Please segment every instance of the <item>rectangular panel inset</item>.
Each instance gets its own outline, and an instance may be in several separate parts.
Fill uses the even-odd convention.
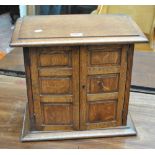
[[[88,118],[88,122],[93,123],[108,121],[110,121],[115,120],[116,113],[115,115],[116,108],[116,104],[117,104],[115,100],[103,100],[105,101],[101,101],[89,103]]]
[[[59,105],[55,104],[44,104],[43,107],[44,119],[44,123],[48,125],[68,125],[72,123],[73,119],[72,117],[73,117],[72,105],[68,104],[64,103],[66,104],[60,103]]]
[[[43,102],[46,103],[44,102],[49,103],[54,102],[55,103],[66,102],[64,103],[73,102],[73,95],[40,95],[40,99],[42,103]]]
[[[98,50],[90,51],[90,65],[100,65],[98,66],[103,65],[109,65],[118,64],[116,65],[120,64],[120,49],[115,49],[117,50],[112,51],[109,49],[105,50],[107,51]]]
[[[88,75],[93,75],[102,74],[106,74],[119,73],[120,71],[120,66],[106,66],[102,67],[96,66],[98,67],[88,67]]]
[[[39,70],[39,76],[71,76],[72,74],[72,68],[64,67],[63,68],[57,67],[40,67]]]
[[[88,93],[98,93],[109,92],[113,92],[118,91],[118,74],[110,74],[112,75],[108,74],[110,75],[102,75],[94,76],[90,76],[88,82]]]
[[[103,93],[91,94],[87,94],[87,101],[96,101],[105,100],[112,99],[110,100],[114,99],[118,99],[118,92],[115,92],[111,93]]]
[[[72,92],[71,79],[69,78],[41,78],[40,81],[40,90],[42,94],[68,94]]]
[[[71,52],[59,51],[50,51],[46,53],[45,52],[41,53],[43,52],[40,53],[40,66],[67,66],[71,63],[69,62],[70,60],[68,59],[72,59],[68,56],[70,55],[69,53]]]

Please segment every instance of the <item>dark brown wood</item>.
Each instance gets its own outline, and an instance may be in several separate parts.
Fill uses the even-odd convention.
[[[29,119],[26,118],[23,133],[23,141],[28,140],[35,140],[60,139],[57,133],[60,133],[64,139],[73,138],[80,138],[89,136],[96,137],[99,135],[106,136],[104,129],[108,128],[112,128],[118,130],[118,135],[136,134],[134,129],[126,124],[127,118],[129,98],[129,90],[130,84],[133,47],[134,42],[144,42],[147,40],[144,35],[132,20],[130,17],[122,15],[91,15],[93,16],[87,15],[66,15],[64,16],[47,16],[25,17],[17,22],[11,44],[13,46],[18,46],[27,47],[27,55],[25,49],[24,54],[26,67],[27,83],[29,85],[28,90],[29,102],[28,106],[29,110]],[[109,129],[108,136],[114,136],[115,134]],[[27,124],[31,127],[26,132]],[[83,133],[89,134],[83,137]],[[47,136],[44,131],[48,132]],[[96,131],[100,129],[99,133]],[[66,131],[66,137],[64,135]],[[43,136],[42,138],[37,136]]]

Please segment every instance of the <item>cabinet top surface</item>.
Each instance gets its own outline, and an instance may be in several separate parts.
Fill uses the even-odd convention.
[[[111,43],[125,43],[146,42],[147,39],[133,20],[129,16],[123,15],[49,15],[45,16],[29,16],[19,19],[16,24],[15,28],[10,45],[13,46],[26,46],[59,45],[73,45],[77,44],[80,45],[84,44]]]

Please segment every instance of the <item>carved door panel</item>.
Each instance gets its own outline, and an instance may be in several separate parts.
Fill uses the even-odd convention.
[[[33,97],[36,129],[41,130],[80,130],[100,128],[115,126],[118,126],[122,124],[122,113],[123,109],[127,64],[127,53],[128,45],[106,45],[104,46],[80,46],[80,52],[78,47],[61,47],[39,48],[30,48],[31,60],[30,60]]]
[[[32,87],[34,107],[35,119],[35,125],[36,129],[41,130],[79,130],[79,49],[75,47],[46,47],[44,48],[30,48],[30,55]]]
[[[106,45],[104,46],[82,46],[80,50],[80,130],[99,128],[109,127],[114,126],[118,126],[122,124],[122,114],[124,99],[124,95],[126,79],[127,61],[126,63],[127,51],[128,45]]]

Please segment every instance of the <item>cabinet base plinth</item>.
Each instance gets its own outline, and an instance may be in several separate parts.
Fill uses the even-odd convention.
[[[52,140],[57,140],[74,139],[87,138],[108,137],[125,136],[133,136],[137,134],[134,124],[129,113],[128,117],[127,124],[126,126],[120,126],[111,128],[99,129],[94,130],[76,131],[62,131],[58,132],[48,131],[30,131],[29,121],[30,121],[29,119],[27,107],[26,108],[24,115],[23,126],[21,137],[20,141],[21,140],[22,142],[29,141],[35,141]]]

